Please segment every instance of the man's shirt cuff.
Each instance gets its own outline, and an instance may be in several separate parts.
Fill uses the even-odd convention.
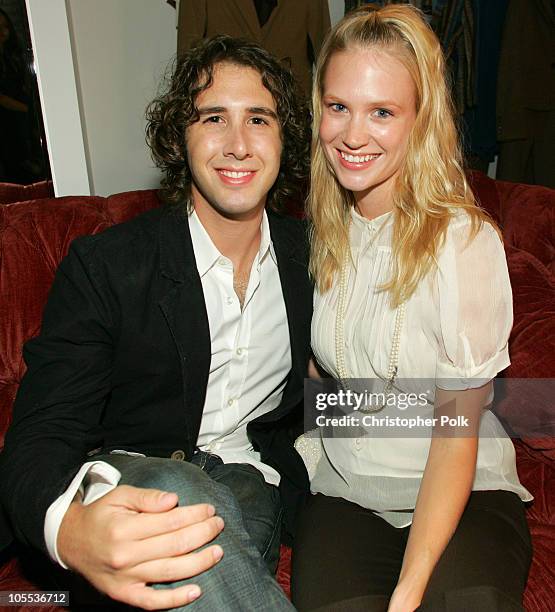
[[[57,547],[57,539],[60,526],[67,510],[79,490],[82,495],[82,502],[85,506],[95,501],[115,488],[119,482],[121,474],[118,470],[106,462],[98,461],[84,463],[64,493],[51,504],[46,512],[44,528],[44,533],[47,550],[52,559],[66,569],[68,568],[59,557]]]

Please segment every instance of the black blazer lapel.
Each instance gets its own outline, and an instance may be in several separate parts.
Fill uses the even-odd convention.
[[[312,313],[312,286],[308,274],[308,244],[304,223],[300,232],[297,226],[295,232],[291,232],[291,220],[281,218],[277,215],[269,214],[270,230],[276,255],[287,315],[291,345],[292,367],[292,373],[303,380],[306,375],[307,359],[310,336],[310,325]]]
[[[184,391],[184,407],[187,425],[187,459],[191,456],[197,441],[204,405],[208,380],[211,355],[209,325],[201,282],[196,265],[187,218],[185,215],[170,212],[161,220],[160,234],[161,273],[172,285],[166,294],[161,297],[159,304],[169,327],[180,357]]]

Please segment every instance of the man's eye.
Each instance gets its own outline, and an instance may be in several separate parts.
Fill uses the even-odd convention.
[[[208,116],[204,121],[204,123],[219,123],[223,121],[222,117],[218,116]]]
[[[260,117],[252,117],[250,120],[251,123],[255,125],[268,125],[268,123],[264,118]]]

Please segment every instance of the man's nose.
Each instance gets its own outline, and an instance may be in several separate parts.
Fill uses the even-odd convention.
[[[238,159],[244,159],[250,156],[249,143],[248,135],[246,133],[246,126],[240,125],[230,126],[224,144],[224,155],[234,157]]]

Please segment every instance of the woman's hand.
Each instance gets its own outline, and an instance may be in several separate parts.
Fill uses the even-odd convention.
[[[402,585],[398,585],[394,591],[390,600],[388,608],[388,612],[412,612],[417,609],[421,602],[422,596],[418,596],[418,594],[405,589]]]

